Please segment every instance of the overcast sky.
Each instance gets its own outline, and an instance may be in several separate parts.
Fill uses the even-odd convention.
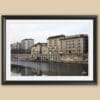
[[[60,35],[62,34],[67,36],[71,35],[82,34],[89,34],[90,30],[90,20],[7,20],[6,32],[10,35],[10,43],[20,42],[22,39],[26,39],[30,38],[34,39],[35,43],[40,42],[47,42],[47,38],[50,36]]]

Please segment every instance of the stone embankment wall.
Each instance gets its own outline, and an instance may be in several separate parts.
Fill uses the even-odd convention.
[[[32,54],[12,54],[11,57],[12,60],[17,59],[18,60],[22,60],[35,61],[48,61],[59,62],[63,62],[67,63],[65,62],[70,63],[88,63],[88,54],[73,54],[67,55],[69,54],[65,55],[66,54],[61,55],[57,54],[53,55],[37,55],[34,57],[30,55]]]

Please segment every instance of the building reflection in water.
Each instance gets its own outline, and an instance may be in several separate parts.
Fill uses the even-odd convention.
[[[57,76],[67,76],[65,75],[72,76],[77,76],[84,75],[88,75],[88,64],[73,64],[59,63],[49,62],[51,63],[41,62],[33,62],[17,61],[12,61],[11,70],[12,73],[16,73],[22,75],[42,75]],[[17,74],[13,74],[11,75],[15,75]]]

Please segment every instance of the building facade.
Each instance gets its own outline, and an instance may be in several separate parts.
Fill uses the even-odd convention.
[[[32,39],[25,39],[21,41],[21,43],[18,42],[18,43],[11,44],[11,53],[14,54],[20,54],[24,55],[25,53],[25,56],[23,56],[26,60],[26,54],[30,54],[29,55],[28,59],[30,59],[38,61],[38,60],[41,61],[48,61],[61,62],[78,61],[83,61],[81,60],[86,59],[88,62],[88,35],[80,34],[81,35],[76,35],[70,36],[60,35],[48,37],[47,42],[48,43],[40,43],[34,44],[34,40]],[[22,57],[20,56],[19,56],[20,58]]]
[[[61,49],[60,60],[65,62],[74,61],[83,61],[85,58],[88,62],[88,35],[85,35],[81,34],[79,35],[69,36],[65,37],[67,38],[61,39]]]
[[[61,50],[61,39],[64,39],[65,37],[65,35],[59,35],[57,36],[53,36],[48,38],[47,40],[48,42],[47,41],[48,45],[48,57],[50,61],[59,61],[60,58],[58,57],[60,57],[59,54]]]
[[[83,34],[80,35],[70,36],[63,39],[61,39],[61,52],[65,54],[77,54],[88,53],[88,36],[86,35],[81,35]]]
[[[18,42],[16,43],[11,44],[11,50],[15,50],[16,48],[16,50],[21,49],[21,43]]]
[[[38,43],[34,45],[31,49],[31,53],[33,60],[47,60],[48,59],[47,54],[48,54],[47,43]]]
[[[34,39],[25,39],[21,41],[21,45],[22,49],[27,50],[31,48],[34,44]]]

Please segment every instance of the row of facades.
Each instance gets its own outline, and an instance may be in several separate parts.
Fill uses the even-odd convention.
[[[40,43],[34,44],[34,40],[32,39],[25,39],[20,42],[22,43],[12,44],[12,49],[20,49],[18,48],[28,50],[30,49],[31,51],[31,56],[32,60],[38,60],[47,61],[45,60],[49,61],[47,60],[52,61],[68,61],[78,59],[76,60],[87,58],[88,52],[88,35],[80,34],[81,35],[77,35],[69,36],[61,35],[49,37],[48,36],[47,43]],[[16,45],[15,47],[13,46]]]
[[[25,39],[20,42],[22,43],[19,42],[11,44],[11,49],[13,50],[17,50],[21,49],[26,50],[30,49],[34,44],[34,39]]]

